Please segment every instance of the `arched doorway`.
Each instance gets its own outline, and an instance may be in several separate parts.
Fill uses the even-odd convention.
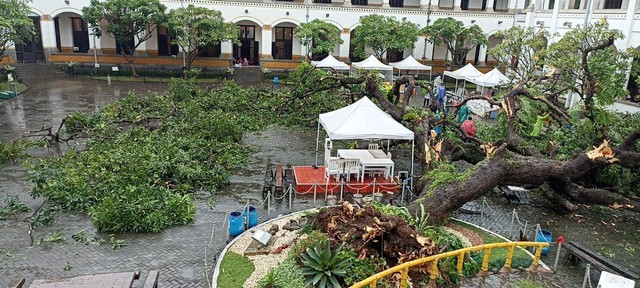
[[[296,25],[292,23],[285,22],[276,25],[273,29],[272,55],[273,59],[288,60],[293,60],[294,49],[293,30],[295,29]]]
[[[487,52],[484,60],[486,64],[490,66],[494,66],[498,64],[498,61],[493,56],[489,55],[489,51],[493,48],[500,44],[503,41],[494,34],[490,36],[489,35],[488,40],[487,48],[486,50]]]
[[[40,16],[28,16],[33,21],[34,27],[35,32],[31,39],[21,44],[16,44],[15,47],[17,61],[24,63],[43,62],[45,61],[44,50],[43,50],[40,21]]]
[[[56,39],[56,45],[59,52],[70,53],[88,53],[89,49],[89,35],[87,23],[83,20],[81,15],[70,12],[64,12],[53,18],[55,27]]]
[[[240,58],[241,59],[247,58],[248,62],[252,65],[258,65],[259,63],[260,41],[262,32],[261,27],[254,22],[246,20],[236,22],[240,29],[238,40],[240,44],[233,44],[233,58],[236,59]]]
[[[352,62],[359,62],[364,60],[364,58],[360,57],[355,55],[356,45],[355,45],[353,40],[355,36],[355,32],[357,28],[355,28],[350,31],[350,36],[349,55],[349,60]]]

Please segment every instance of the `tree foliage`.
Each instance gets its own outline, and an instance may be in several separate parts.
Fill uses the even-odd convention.
[[[172,44],[178,45],[181,49],[187,53],[186,70],[190,70],[191,66],[198,56],[202,53],[202,49],[208,45],[218,44],[224,41],[236,41],[240,30],[236,24],[225,22],[221,12],[203,7],[197,7],[192,4],[187,7],[170,10],[167,25],[172,35]]]
[[[385,55],[390,49],[403,50],[408,47],[412,47],[417,40],[420,29],[418,25],[409,21],[403,20],[399,21],[395,17],[373,14],[360,17],[360,23],[362,24],[355,29],[354,36],[351,40],[355,47],[354,54],[362,58],[367,57],[367,53],[365,49],[371,49],[375,57],[386,63]]]
[[[451,55],[453,64],[456,67],[460,67],[464,65],[465,60],[467,53],[473,49],[478,45],[487,45],[488,41],[481,28],[477,25],[472,25],[466,28],[463,22],[449,17],[438,19],[431,25],[424,28],[423,33],[427,34],[427,38],[435,45],[444,45]]]
[[[341,31],[332,24],[319,19],[315,19],[310,22],[304,23],[294,29],[294,35],[298,38],[301,45],[309,48],[307,52],[307,56],[310,60],[312,55],[320,54],[321,55],[333,52],[337,45],[344,43],[340,36]]]
[[[4,55],[6,49],[15,44],[21,44],[31,39],[35,32],[33,22],[29,17],[30,9],[28,4],[31,0],[4,0],[0,2],[0,60]]]
[[[136,50],[140,44],[151,38],[158,25],[163,25],[166,21],[165,6],[158,0],[110,0],[104,1],[92,0],[90,5],[82,8],[83,18],[89,24],[93,35],[100,37],[104,34],[115,39],[120,47],[123,56],[131,66],[132,72],[135,78],[137,76],[134,63]]]

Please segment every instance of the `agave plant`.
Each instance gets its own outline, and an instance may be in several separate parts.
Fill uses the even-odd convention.
[[[348,259],[344,259],[338,256],[343,245],[339,247],[335,251],[331,251],[329,241],[321,241],[312,248],[307,248],[306,253],[302,255],[302,261],[304,266],[302,269],[303,274],[306,278],[305,284],[321,288],[329,287],[340,288],[342,287],[338,279],[346,276],[346,271],[349,267]]]

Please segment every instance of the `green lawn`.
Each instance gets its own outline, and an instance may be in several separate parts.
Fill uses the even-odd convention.
[[[248,258],[233,252],[228,251],[225,255],[220,266],[220,272],[218,279],[217,286],[225,288],[242,288],[244,283],[251,275],[255,269],[254,265]]]
[[[157,77],[144,77],[140,76],[136,78],[129,76],[111,76],[111,81],[132,82],[136,82],[159,83],[169,83],[171,80],[171,78]],[[199,78],[195,78],[196,83],[219,83],[224,80],[216,78],[215,79]],[[97,76],[93,79],[107,81],[107,76]]]
[[[10,87],[8,82],[3,82],[1,83],[0,84],[0,91],[8,91],[6,90],[12,91],[11,87]],[[17,87],[17,90],[18,94],[19,94],[27,90],[29,88],[25,84],[19,83]]]
[[[503,268],[508,251],[508,248],[500,248],[496,249],[492,249],[489,264],[489,269],[498,269]],[[480,236],[485,244],[507,242],[503,239],[493,235],[475,227],[462,222],[455,221],[455,223],[474,232]],[[532,264],[533,260],[523,249],[516,249],[512,261],[511,268],[524,268],[528,267]],[[485,252],[479,252],[477,259],[481,262]]]

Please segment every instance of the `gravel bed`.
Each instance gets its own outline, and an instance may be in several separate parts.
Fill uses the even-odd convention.
[[[271,253],[267,255],[246,256],[253,262],[255,269],[251,276],[245,281],[243,287],[248,288],[253,288],[257,287],[257,282],[265,276],[272,269],[276,267],[285,260],[286,257],[290,248],[298,237],[298,231],[288,231],[282,229],[283,225],[290,222],[290,219],[300,220],[301,215],[292,215],[294,216],[284,218],[265,224],[256,226],[261,230],[266,231],[275,224],[281,229],[276,233],[277,237],[275,241],[270,247]],[[253,239],[251,238],[255,230],[253,227],[249,233],[242,234],[230,248],[228,250],[242,255]],[[273,251],[284,244],[290,245],[277,254],[273,254]]]
[[[484,243],[481,237],[476,233],[468,229],[455,224],[449,223],[445,226],[451,229],[456,231],[466,238],[471,244],[471,246],[476,246],[484,244]]]

